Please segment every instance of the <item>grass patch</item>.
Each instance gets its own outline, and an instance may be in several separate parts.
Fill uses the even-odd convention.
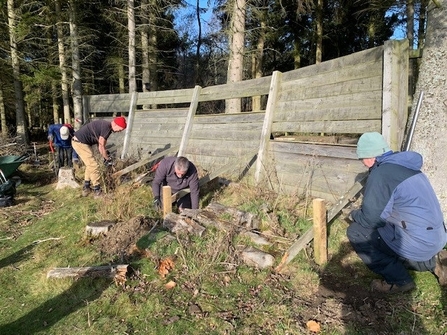
[[[329,263],[318,267],[313,260],[312,244],[308,245],[280,274],[271,269],[261,270],[242,264],[239,257],[241,246],[252,243],[244,237],[208,228],[201,237],[184,234],[172,235],[161,229],[142,237],[136,244],[148,254],[127,259],[130,271],[124,286],[116,285],[113,280],[101,278],[63,279],[46,278],[46,274],[53,268],[104,265],[109,264],[111,258],[100,253],[96,244],[84,235],[87,223],[102,220],[125,221],[140,216],[156,221],[161,217],[151,207],[152,193],[149,186],[133,187],[130,183],[116,186],[104,199],[80,198],[80,190],[55,190],[54,178],[44,178],[39,169],[29,169],[18,189],[16,206],[0,209],[0,334],[273,334],[307,334],[306,321],[315,320],[322,326],[321,334],[444,334],[447,327],[446,315],[447,293],[438,286],[430,273],[413,273],[418,289],[409,294],[390,297],[375,297],[368,294],[369,283],[376,276],[367,269],[352,250],[345,235],[347,224],[341,220],[334,220],[329,227]],[[311,227],[311,208],[290,198],[282,197],[242,183],[228,186],[214,193],[213,201],[256,214],[261,222],[260,231],[276,239],[272,245],[260,248],[272,253],[278,261],[295,239]],[[175,266],[164,278],[157,272],[158,261],[171,256]],[[171,280],[177,284],[169,290],[164,285]]]

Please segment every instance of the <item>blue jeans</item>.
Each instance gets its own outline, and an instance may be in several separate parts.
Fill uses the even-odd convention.
[[[433,272],[436,264],[435,257],[427,261],[421,262],[408,260],[401,257],[397,254],[385,243],[376,229],[366,228],[356,222],[352,222],[347,230],[347,236],[352,246],[358,255],[369,269],[375,273],[381,275],[388,284],[393,284],[401,286],[414,281],[407,270],[425,271],[429,271]]]

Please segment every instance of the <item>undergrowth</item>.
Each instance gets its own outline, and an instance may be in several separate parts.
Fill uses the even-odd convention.
[[[47,272],[56,267],[80,267],[104,265],[108,262],[85,235],[85,228],[88,223],[101,220],[126,221],[140,215],[158,222],[161,215],[151,207],[152,193],[148,185],[134,185],[130,182],[117,185],[104,199],[80,198],[80,190],[72,189],[55,190],[54,178],[48,177],[48,172],[30,167],[22,174],[23,183],[19,186],[15,206],[1,209],[0,238],[0,334],[272,334],[310,334],[306,327],[307,321],[317,321],[323,334],[446,334],[446,296],[429,273],[414,273],[417,290],[407,295],[372,299],[367,293],[371,279],[376,278],[362,263],[352,250],[345,236],[346,222],[337,219],[328,226],[329,263],[321,266],[315,265],[311,243],[282,271],[278,273],[272,269],[261,270],[241,263],[239,257],[240,247],[251,242],[237,234],[210,228],[201,236],[185,234],[172,235],[164,231],[142,238],[140,243],[147,246],[145,255],[129,259],[128,281],[119,286],[111,278],[47,278]],[[312,226],[311,209],[306,203],[242,183],[231,183],[202,197],[202,208],[212,201],[255,214],[260,220],[259,231],[276,242],[265,250],[273,253],[278,263],[292,243]],[[170,257],[175,265],[165,276],[161,276],[157,267],[159,261]],[[165,285],[171,282],[176,284],[171,289]],[[353,293],[359,293],[363,300],[356,298]]]

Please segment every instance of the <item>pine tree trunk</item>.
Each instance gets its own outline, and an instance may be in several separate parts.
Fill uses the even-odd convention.
[[[409,41],[410,49],[414,49],[414,0],[407,0],[406,12],[407,14],[407,38]]]
[[[315,61],[316,59],[316,64],[318,64],[322,62],[322,58],[323,38],[323,0],[319,0],[317,1],[316,12],[316,56]]]
[[[60,0],[56,0],[55,5],[57,20],[56,26],[57,26],[58,55],[59,57],[59,66],[61,73],[61,90],[63,106],[63,110],[64,122],[71,122],[70,112],[69,95],[68,74],[67,76],[66,58],[64,44],[63,21],[61,17],[61,9]],[[59,120],[58,113],[55,113],[54,118],[54,122],[58,124]]]
[[[263,10],[260,20],[260,30],[257,42],[256,49],[252,62],[252,66],[253,78],[261,78],[263,74],[262,70],[263,58],[263,53],[265,42],[265,34],[266,26],[265,17],[265,13]],[[261,96],[254,96],[252,99],[252,111],[259,111],[261,108]]]
[[[230,53],[228,65],[227,79],[227,83],[232,83],[242,81],[243,77],[243,61],[244,51],[245,29],[246,0],[234,0],[234,1],[229,40],[230,42]],[[226,113],[241,113],[241,99],[237,99],[230,99],[226,100]]]
[[[77,13],[76,0],[70,0],[70,32],[72,55],[72,71],[73,79],[72,88],[73,106],[75,122],[75,129],[79,129],[81,125],[81,119],[84,123],[87,120],[83,120],[82,103],[82,89],[81,72],[80,55],[78,38],[78,33],[76,17]]]
[[[11,62],[14,80],[15,101],[16,121],[16,129],[17,135],[24,144],[29,145],[29,140],[27,131],[25,110],[23,92],[23,88],[20,76],[21,74],[20,61],[18,53],[17,36],[17,31],[16,12],[14,6],[14,0],[7,0],[8,24],[10,39]]]
[[[157,45],[158,43],[156,29],[156,11],[152,9],[149,13],[149,29],[148,34],[149,34],[148,57],[149,57],[148,61],[149,65],[150,89],[152,91],[157,91],[158,89],[157,64],[158,60],[157,53]],[[157,0],[150,0],[151,8],[156,8]]]
[[[127,6],[128,22],[128,31],[129,41],[128,45],[129,61],[129,93],[137,92],[136,79],[136,67],[135,44],[135,15],[134,0],[127,0],[128,8]]]
[[[8,131],[6,121],[5,105],[4,104],[3,89],[1,85],[0,86],[0,112],[1,128],[1,132],[2,136],[6,138],[8,135]]]

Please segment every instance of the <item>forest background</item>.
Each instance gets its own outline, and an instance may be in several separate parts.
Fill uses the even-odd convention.
[[[389,1],[375,0],[197,0],[190,3],[180,0],[33,0],[0,0],[0,124],[2,137],[15,137],[28,145],[31,137],[43,134],[50,123],[71,122],[77,130],[83,123],[82,95],[154,91],[216,85],[271,75],[273,71],[288,71],[381,45],[388,39],[398,36],[409,39],[414,49],[420,49],[424,41],[428,0]],[[225,113],[244,112],[240,101],[227,101]],[[254,111],[260,106],[250,106]]]

